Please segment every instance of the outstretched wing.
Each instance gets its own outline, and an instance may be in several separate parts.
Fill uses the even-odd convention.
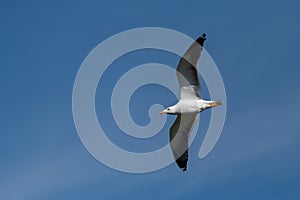
[[[201,36],[194,42],[192,44],[181,58],[177,67],[176,74],[179,82],[180,90],[180,98],[183,99],[201,99],[200,90],[200,85],[198,72],[197,67],[197,63],[203,49],[204,42],[206,39],[206,35],[204,34]]]
[[[187,114],[181,114],[177,115],[177,117],[174,123],[170,129],[170,143],[173,154],[174,157],[178,166],[184,171],[186,171],[187,167],[188,156],[188,152],[189,136],[192,129],[195,121],[196,121],[198,114],[196,113],[189,113]]]

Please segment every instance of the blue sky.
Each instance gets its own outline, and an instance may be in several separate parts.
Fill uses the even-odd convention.
[[[186,2],[162,1],[69,1],[1,1],[0,12],[1,31],[0,60],[1,109],[0,144],[0,198],[16,200],[87,199],[265,199],[299,199],[300,164],[299,105],[300,98],[299,87],[299,61],[300,29],[298,24],[300,17],[298,1],[232,1],[225,2],[191,1]],[[82,61],[93,48],[102,41],[115,34],[129,29],[146,26],[153,26],[169,28],[182,32],[194,38],[206,31],[207,37],[206,48],[218,66],[225,84],[227,95],[227,116],[225,126],[220,139],[211,153],[204,160],[199,160],[197,156],[209,118],[209,112],[203,114],[198,135],[191,148],[188,172],[182,173],[174,163],[161,170],[146,174],[129,174],[116,171],[105,166],[96,160],[88,153],[77,135],[72,116],[72,89],[76,74]],[[131,105],[133,118],[141,125],[148,123],[147,113],[148,109],[138,104],[143,99],[146,105],[156,103],[169,104],[175,102],[175,97],[166,90],[155,85],[142,88],[136,92]],[[117,140],[118,136],[123,137],[121,131],[117,129],[110,112],[107,107],[112,86],[106,88],[103,100],[97,92],[96,100],[99,119],[104,118],[104,128],[111,133],[111,139],[124,148],[133,142],[129,137]],[[161,62],[175,67],[178,60],[177,56],[152,51],[150,58],[146,51],[135,54],[131,54],[114,63],[125,63],[128,70],[136,63]],[[168,139],[168,127],[175,118],[170,116],[166,126],[155,140],[146,142],[145,148],[154,149]],[[113,85],[120,75],[113,65],[102,79]]]

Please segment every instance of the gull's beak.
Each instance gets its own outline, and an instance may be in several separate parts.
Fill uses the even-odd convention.
[[[160,114],[165,114],[167,112],[164,110],[160,112],[158,113]]]
[[[222,100],[218,100],[220,101],[215,101],[211,103],[208,103],[209,106],[208,107],[210,108],[218,106],[223,104],[225,102]]]

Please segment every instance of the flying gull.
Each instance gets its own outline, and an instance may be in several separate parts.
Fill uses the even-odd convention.
[[[218,106],[224,103],[222,100],[216,101],[209,101],[202,99],[200,92],[200,85],[198,72],[197,67],[197,63],[203,49],[204,42],[206,39],[206,34],[203,34],[195,41],[191,45],[180,60],[176,70],[176,74],[179,82],[180,92],[180,98],[178,102],[174,105],[167,108],[160,112],[160,114],[165,114],[178,115],[174,123],[170,129],[170,143],[173,154],[177,164],[185,172],[187,168],[188,154],[188,142],[190,133],[197,118],[199,113],[206,109]]]

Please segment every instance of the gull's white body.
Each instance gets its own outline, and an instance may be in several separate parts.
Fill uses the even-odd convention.
[[[200,100],[180,100],[175,106],[174,104],[174,109],[176,113],[181,113],[179,114],[188,113],[199,113],[201,110],[201,105]]]
[[[215,103],[215,101],[208,101],[201,99],[190,100],[186,99],[180,99],[176,105],[169,107],[174,113],[175,114],[195,113],[199,113],[208,108],[213,103]],[[173,113],[168,113],[171,114]]]

